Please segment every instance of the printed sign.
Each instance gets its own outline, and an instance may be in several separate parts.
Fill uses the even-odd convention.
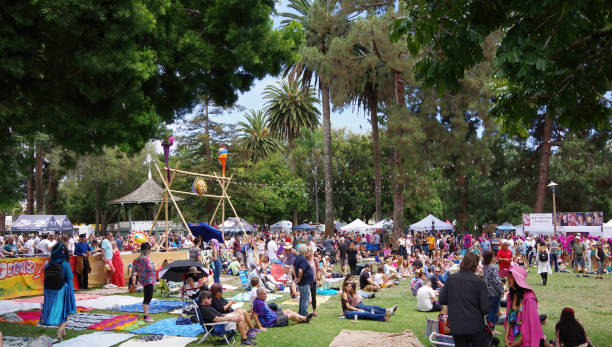
[[[551,227],[553,224],[552,219],[552,213],[533,213],[529,214],[525,213],[523,215],[523,225],[526,227]]]
[[[22,296],[35,295],[43,293],[43,288],[44,268],[48,261],[48,258],[36,258],[14,258],[0,259],[0,299],[8,299]]]

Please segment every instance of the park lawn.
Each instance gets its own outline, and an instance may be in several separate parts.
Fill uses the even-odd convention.
[[[258,335],[257,340],[259,346],[327,346],[342,329],[383,331],[388,332],[401,332],[407,329],[411,329],[423,344],[429,345],[424,335],[426,317],[436,318],[438,314],[416,312],[416,299],[411,294],[408,280],[404,280],[400,286],[383,290],[375,299],[364,300],[365,303],[386,307],[398,305],[398,312],[387,322],[379,322],[360,320],[356,322],[337,318],[340,313],[340,295],[335,295],[326,303],[320,306],[317,310],[319,317],[315,317],[310,324],[298,324],[291,322],[289,327],[271,329]],[[576,312],[576,316],[584,325],[595,346],[612,346],[612,331],[609,327],[610,318],[612,318],[612,301],[609,296],[612,291],[612,276],[607,276],[603,281],[592,278],[576,278],[574,274],[553,274],[549,277],[548,286],[543,286],[535,268],[529,268],[528,282],[535,291],[539,302],[540,312],[549,315],[543,330],[549,339],[553,338],[555,325],[563,307],[572,307]],[[3,334],[11,336],[39,336],[43,334],[55,337],[56,329],[46,329],[28,325],[0,323],[0,330]],[[83,331],[67,330],[67,338],[91,332],[87,330]],[[155,321],[176,316],[164,313],[152,315]],[[284,305],[283,307],[297,311],[297,305]],[[286,295],[274,301],[279,303],[288,299]],[[111,311],[95,310],[94,312],[119,314]],[[224,296],[228,298],[237,292],[229,292]],[[240,286],[238,279],[230,283]],[[155,298],[159,298],[159,289],[155,293]],[[498,330],[503,332],[503,326],[497,326]],[[207,340],[203,345],[212,345]],[[133,295],[141,296],[142,292]],[[502,335],[498,335],[503,342]],[[197,345],[193,342],[190,346]]]

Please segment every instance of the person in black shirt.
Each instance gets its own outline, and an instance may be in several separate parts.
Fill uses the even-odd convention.
[[[349,246],[349,244],[348,240],[345,240],[344,237],[341,237],[338,244],[338,249],[340,258],[340,262],[341,270],[344,273],[346,270],[346,266],[347,250]]]
[[[360,284],[360,288],[361,290],[370,291],[378,291],[380,290],[380,286],[372,279],[371,274],[371,266],[370,264],[366,264],[360,275],[360,279],[359,280]]]
[[[603,279],[604,268],[605,268],[606,255],[603,249],[603,245],[601,241],[597,242],[597,247],[595,255],[597,264],[597,274],[595,278],[598,279]]]
[[[440,290],[443,286],[443,285],[439,278],[440,270],[437,266],[435,269],[430,269],[430,273],[432,273],[431,277],[429,278],[431,282],[432,289],[436,290]]]
[[[251,318],[248,312],[244,309],[240,309],[234,310],[231,306],[237,303],[233,300],[228,301],[222,297],[222,287],[220,283],[215,283],[211,286],[210,290],[212,297],[212,301],[211,306],[216,310],[221,313],[225,314],[234,313],[242,316],[247,325],[249,329],[248,336],[255,336],[254,327]]]
[[[452,332],[453,338],[456,346],[489,346],[489,337],[485,330],[484,316],[488,313],[489,307],[489,302],[487,289],[483,280],[478,277],[475,273],[480,260],[479,256],[469,251],[463,258],[460,264],[460,272],[450,275],[440,292],[439,301],[440,305],[448,305],[448,324]]]
[[[205,323],[230,322],[235,322],[237,329],[240,334],[242,339],[241,342],[242,345],[257,345],[254,341],[255,337],[249,337],[246,323],[241,315],[234,313],[224,314],[216,310],[212,305],[212,295],[210,291],[202,291],[199,295],[199,299],[200,303],[199,308],[202,318]]]
[[[356,275],[355,270],[357,262],[357,254],[358,250],[357,250],[354,242],[350,241],[348,249],[346,250],[348,263],[350,269],[350,273]]]

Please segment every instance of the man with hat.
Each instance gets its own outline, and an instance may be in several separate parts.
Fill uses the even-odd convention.
[[[90,245],[87,242],[85,232],[79,235],[78,241],[75,245],[74,255],[77,256],[77,264],[76,269],[78,280],[79,285],[79,289],[88,289],[88,275],[91,269],[88,258],[92,249]]]
[[[573,256],[573,263],[574,269],[576,273],[576,277],[579,277],[580,267],[583,273],[583,277],[590,277],[586,274],[585,263],[586,253],[586,249],[585,245],[581,241],[579,234],[575,239],[575,240],[572,246]]]
[[[199,295],[199,308],[198,308],[205,323],[214,323],[225,322],[225,331],[232,330],[236,328],[241,336],[241,345],[256,345],[255,337],[248,337],[248,328],[246,323],[242,316],[234,313],[224,314],[216,310],[212,305],[212,295],[210,291],[202,291]]]

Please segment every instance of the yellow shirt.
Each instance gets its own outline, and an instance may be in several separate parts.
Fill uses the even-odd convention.
[[[430,235],[427,239],[428,245],[430,250],[434,249],[435,247],[435,237],[431,236]]]

